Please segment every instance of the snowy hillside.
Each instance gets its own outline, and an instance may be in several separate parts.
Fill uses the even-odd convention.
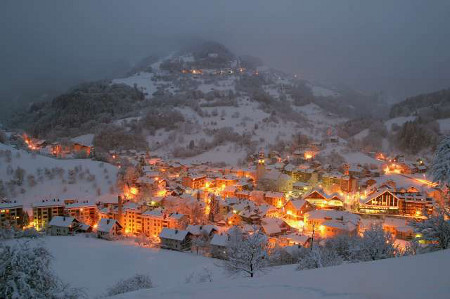
[[[93,199],[99,194],[107,194],[115,187],[117,172],[117,168],[109,164],[85,159],[57,159],[40,155],[32,154],[23,150],[17,150],[4,144],[0,144],[0,153],[2,154],[0,158],[0,180],[3,181],[9,199],[17,201],[24,204],[25,208],[29,209],[31,204],[44,200],[58,198],[62,200],[70,198],[83,200],[88,199]],[[23,168],[24,172],[19,170]]]
[[[224,162],[228,164],[237,164],[250,152],[276,144],[281,140],[289,142],[293,136],[300,133],[316,139],[321,139],[329,129],[346,120],[331,113],[312,103],[304,105],[293,104],[294,100],[289,91],[297,82],[294,77],[276,72],[267,67],[258,67],[256,72],[239,68],[226,68],[204,69],[200,71],[186,70],[174,74],[161,67],[165,63],[193,63],[194,59],[192,55],[187,54],[177,57],[172,54],[153,63],[148,67],[151,71],[137,73],[129,77],[113,80],[112,83],[122,83],[142,91],[149,102],[155,101],[160,94],[175,95],[185,92],[200,92],[199,99],[195,102],[196,110],[189,106],[183,106],[182,102],[174,108],[184,117],[184,122],[176,130],[159,129],[154,133],[146,136],[151,151],[166,158],[175,158],[187,162],[201,161],[206,162]],[[254,100],[250,90],[239,88],[243,79],[259,83],[262,91],[272,98],[272,104],[279,109],[264,108],[260,101]],[[233,132],[245,137],[245,142],[233,140],[214,145],[214,133],[227,127]],[[311,92],[326,96],[336,95],[331,90],[311,85]],[[201,147],[196,151],[184,151],[190,144],[196,148]],[[231,61],[230,66],[238,66],[239,60]],[[115,124],[128,125],[126,121],[119,121]],[[277,114],[277,110],[284,112]],[[284,116],[288,112],[290,117]]]
[[[414,298],[447,298],[450,291],[450,282],[447,271],[450,266],[450,250],[414,256],[370,262],[344,265],[313,270],[296,271],[294,266],[285,266],[274,269],[267,274],[253,279],[248,278],[222,279],[209,283],[189,284],[173,287],[156,287],[152,289],[139,291],[113,297],[122,299],[137,298],[275,298]]]

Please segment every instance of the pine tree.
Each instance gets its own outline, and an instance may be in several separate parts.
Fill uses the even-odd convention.
[[[428,219],[424,221],[418,221],[412,222],[412,226],[413,226],[417,235],[417,239],[422,240],[426,243],[429,243],[428,248],[433,249],[446,249],[450,248],[450,212],[443,207],[438,207],[433,215],[429,215]]]
[[[83,298],[86,296],[80,290],[70,288],[59,280],[54,274],[50,268],[51,256],[49,252],[46,248],[39,246],[30,246],[27,242],[10,245],[0,244],[0,298],[43,298],[59,299],[66,298],[70,299]]]
[[[450,136],[446,136],[441,142],[436,150],[434,158],[431,167],[430,172],[432,176],[434,181],[438,182],[442,185],[450,185]]]

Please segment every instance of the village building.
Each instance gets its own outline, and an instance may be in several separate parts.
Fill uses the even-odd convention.
[[[227,257],[227,253],[228,235],[226,234],[214,234],[210,242],[210,249],[211,257],[221,259],[226,259]]]
[[[307,201],[303,199],[296,199],[288,201],[284,207],[284,212],[286,215],[288,219],[292,220],[303,221],[304,215],[305,213],[314,209],[314,207]]]
[[[188,231],[184,230],[172,229],[168,228],[164,228],[159,235],[161,242],[161,248],[174,250],[181,251],[185,251],[190,250],[191,246],[191,235]]]
[[[306,195],[302,198],[317,208],[322,209],[343,209],[344,204],[344,200],[340,197],[340,195],[336,193],[330,194],[325,193],[323,190],[317,189],[313,189],[312,191],[306,194]]]
[[[205,237],[209,240],[218,232],[217,228],[213,225],[207,224],[209,225],[188,225],[186,229],[191,234],[193,238],[204,237]]]
[[[282,246],[296,246],[309,247],[311,242],[311,237],[306,235],[300,235],[296,233],[292,233],[290,234],[284,235],[280,237],[280,242],[278,243]]]
[[[315,210],[306,213],[304,219],[304,229],[311,233],[318,234],[320,237],[325,238],[333,237],[340,234],[356,235],[358,233],[361,220],[359,216],[346,211],[328,210]]]
[[[289,228],[289,226],[282,220],[278,218],[263,218],[261,221],[261,229],[267,236],[271,237],[275,237],[283,234],[287,232]]]
[[[65,215],[73,217],[79,221],[90,225],[94,225],[98,222],[99,218],[99,214],[97,205],[87,202],[89,201],[84,201],[80,202],[76,201],[77,202],[70,203],[65,205]]]
[[[226,218],[226,221],[229,226],[233,226],[240,225],[242,222],[242,218],[236,213],[229,213]]]
[[[0,202],[0,228],[13,227],[22,228],[24,225],[24,212],[23,207],[22,205],[15,202]]]
[[[410,240],[412,239],[414,235],[414,231],[413,227],[409,225],[407,220],[402,218],[394,218],[386,217],[382,225],[384,231],[391,233],[396,239],[406,240]]]
[[[37,203],[32,205],[33,215],[33,221],[34,227],[38,230],[45,229],[50,221],[51,221],[53,217],[58,216],[64,216],[64,204],[57,199],[48,200]]]
[[[102,218],[98,224],[97,231],[97,237],[100,238],[108,240],[113,240],[117,238],[120,235],[122,231],[122,227],[118,221],[114,219],[108,219]]]
[[[355,192],[358,188],[358,180],[350,175],[346,176],[341,176],[340,181],[340,190],[343,192],[348,193]]]
[[[374,214],[392,214],[408,216],[414,216],[418,217],[427,214],[431,214],[433,210],[433,199],[426,196],[418,192],[408,193],[410,192],[398,192],[385,188],[370,194],[365,198],[360,201],[360,206],[359,208],[360,212]]]
[[[286,201],[286,199],[283,193],[279,192],[273,192],[269,191],[264,194],[264,199],[267,203],[271,205],[279,208],[283,207]]]
[[[185,188],[186,187],[193,189],[200,189],[206,186],[206,176],[204,175],[200,175],[188,174],[188,175],[182,178],[182,184]]]
[[[176,229],[180,230],[186,228],[189,221],[188,216],[179,213],[175,213],[169,214],[164,212],[160,209],[155,209],[151,211],[147,211],[142,213],[142,231],[146,236],[150,236],[157,237],[161,232],[165,228]]]
[[[79,227],[80,229],[81,224],[78,220],[73,217],[67,216],[54,216],[48,224],[47,232],[51,235],[55,236],[58,235],[66,235],[73,234],[78,231]]]

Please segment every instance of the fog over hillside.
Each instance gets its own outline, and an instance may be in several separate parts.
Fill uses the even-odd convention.
[[[449,35],[450,2],[444,0],[428,1],[375,1],[363,4],[355,1],[234,1],[131,1],[7,1],[0,2],[0,35],[2,39],[0,81],[0,119],[21,103],[38,99],[42,96],[52,97],[81,82],[116,77],[126,71],[142,58],[155,53],[164,52],[194,38],[218,40],[239,54],[249,54],[260,57],[270,66],[297,74],[301,77],[333,85],[344,85],[367,92],[381,91],[400,100],[404,97],[446,88],[450,82]]]

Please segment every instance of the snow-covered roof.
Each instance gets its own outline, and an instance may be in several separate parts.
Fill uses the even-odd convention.
[[[67,203],[65,207],[66,209],[75,208],[90,208],[95,207],[97,206],[93,203],[89,202],[73,202],[75,203],[68,204]]]
[[[295,200],[291,200],[290,202],[294,207],[296,210],[300,210],[307,202],[306,200],[301,199],[297,199]]]
[[[120,226],[120,224],[114,219],[112,219],[102,218],[99,223],[98,226],[97,230],[101,232],[109,233],[116,223]]]
[[[60,201],[58,200],[60,199],[54,199],[52,200],[48,200],[32,204],[32,207],[42,207],[59,206],[64,206],[64,203]]]
[[[356,229],[356,225],[351,222],[343,222],[334,220],[325,221],[325,222],[321,224],[326,227],[330,227],[335,228],[340,230],[351,231],[355,230]]]
[[[77,220],[73,217],[65,216],[54,216],[49,223],[49,226],[65,227],[69,227]]]
[[[210,245],[215,246],[220,246],[225,247],[227,244],[228,240],[228,236],[226,235],[215,234],[211,240],[210,243]]]
[[[91,147],[92,145],[93,147],[93,142],[94,134],[85,134],[87,135],[83,135],[72,138],[71,141],[78,144]]]
[[[270,191],[265,193],[265,197],[276,198],[280,198],[284,197],[284,194],[280,192],[274,192]]]
[[[185,215],[180,213],[173,213],[169,215],[169,218],[172,218],[178,220],[183,219],[181,218],[185,217]]]
[[[163,228],[159,236],[162,239],[166,239],[182,241],[188,236],[189,232],[185,230],[180,230],[167,228]]]
[[[311,237],[304,235],[300,235],[292,233],[292,234],[287,235],[286,238],[287,239],[292,242],[298,244],[304,245]]]
[[[335,219],[341,219],[344,221],[350,221],[355,224],[359,223],[361,219],[360,216],[351,213],[346,211],[328,210],[314,210],[309,212],[305,213],[305,218],[312,219],[324,219],[328,218]]]
[[[278,234],[282,232],[281,226],[283,223],[284,222],[280,219],[276,218],[263,218],[261,224],[262,227],[265,233],[268,235]]]
[[[188,231],[192,234],[195,235],[199,235],[203,233],[207,234],[207,235],[211,234],[211,232],[215,230],[217,231],[217,229],[214,225],[210,225],[211,224],[207,225],[187,225],[189,226],[185,229]]]
[[[21,204],[14,202],[0,202],[0,209],[9,209],[22,207],[22,204]]]

